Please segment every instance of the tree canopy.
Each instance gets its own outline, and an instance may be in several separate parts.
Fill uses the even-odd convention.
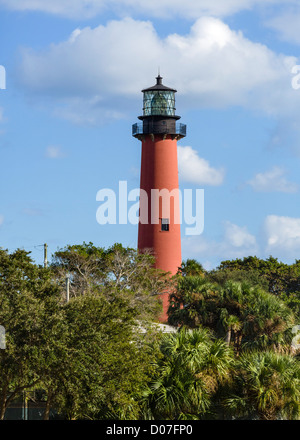
[[[52,408],[64,419],[113,419],[182,420],[214,418],[300,419],[300,377],[299,350],[292,348],[293,330],[299,321],[299,260],[293,265],[286,265],[271,257],[265,261],[254,257],[222,262],[219,268],[207,272],[200,263],[193,259],[185,260],[175,277],[155,269],[153,256],[117,244],[107,249],[95,246],[92,242],[76,245],[70,245],[56,252],[48,269],[33,263],[28,252],[19,249],[11,253],[0,248],[0,325],[5,329],[6,343],[5,349],[0,349],[0,419],[4,419],[7,409],[18,396],[36,393],[44,399],[44,419],[49,419]],[[161,312],[160,295],[166,288],[172,292],[169,311],[169,322],[173,327],[173,333],[162,333],[157,321]],[[66,277],[69,281],[70,296],[66,297]]]

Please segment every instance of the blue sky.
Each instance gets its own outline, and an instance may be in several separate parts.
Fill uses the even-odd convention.
[[[11,251],[19,247],[31,251],[36,262],[43,263],[43,242],[48,244],[50,254],[65,245],[92,241],[95,245],[107,247],[116,242],[135,247],[137,243],[137,225],[98,225],[96,193],[103,188],[118,190],[119,181],[128,181],[128,191],[139,187],[140,143],[131,136],[131,126],[142,112],[142,89],[154,85],[159,67],[165,85],[178,89],[176,96],[177,112],[187,126],[187,137],[178,142],[180,189],[205,189],[204,230],[200,236],[185,236],[185,224],[182,228],[182,259],[195,258],[210,270],[223,260],[253,255],[265,258],[271,255],[289,264],[300,258],[300,223],[299,190],[300,133],[299,129],[300,89],[292,88],[293,68],[300,64],[299,54],[300,36],[300,7],[296,0],[196,0],[153,0],[149,2],[138,0],[0,0],[0,64],[6,69],[6,90],[0,90],[0,246]]]

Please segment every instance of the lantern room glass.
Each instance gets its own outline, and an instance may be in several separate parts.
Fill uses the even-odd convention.
[[[143,112],[144,116],[161,115],[171,116],[175,116],[175,92],[171,91],[151,90],[153,91],[144,91],[144,98],[143,105],[144,103]]]

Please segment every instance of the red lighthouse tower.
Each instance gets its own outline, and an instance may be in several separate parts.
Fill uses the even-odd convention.
[[[138,118],[143,122],[132,125],[132,135],[142,141],[141,169],[140,178],[140,205],[138,237],[138,247],[139,251],[151,250],[155,257],[156,267],[174,275],[181,265],[180,209],[180,202],[178,176],[177,141],[186,136],[186,125],[177,122],[181,117],[175,115],[175,96],[176,90],[163,85],[161,76],[159,75],[155,86],[142,90],[144,96],[143,101],[143,115]],[[166,322],[169,303],[169,291],[162,295],[163,309],[162,322]]]

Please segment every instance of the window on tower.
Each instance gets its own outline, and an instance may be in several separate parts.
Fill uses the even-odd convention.
[[[163,218],[161,220],[161,231],[169,231],[169,219]]]

